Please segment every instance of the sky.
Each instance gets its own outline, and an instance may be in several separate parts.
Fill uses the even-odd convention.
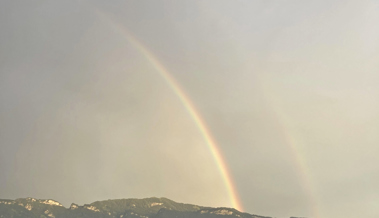
[[[100,200],[124,198],[166,197],[176,201],[206,206],[233,206],[219,166],[200,128],[184,103],[153,62],[159,63],[174,80],[184,96],[188,98],[212,137],[229,173],[229,178],[244,212],[275,217],[352,218],[358,217],[373,218],[379,216],[379,133],[379,2],[372,0],[284,1],[250,0],[168,1],[164,0],[126,1],[74,0],[70,1],[20,0],[6,0],[0,2],[0,199],[28,197],[57,200],[68,207],[72,202],[83,204]]]

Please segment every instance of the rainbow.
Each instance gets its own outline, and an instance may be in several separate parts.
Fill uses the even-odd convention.
[[[192,118],[203,137],[212,155],[220,173],[222,177],[230,199],[232,207],[240,211],[243,211],[243,208],[238,196],[238,194],[231,175],[227,166],[226,162],[223,157],[220,150],[217,145],[205,123],[203,119],[190,99],[177,82],[162,63],[157,59],[151,51],[150,51],[127,30],[126,28],[110,19],[108,15],[102,12],[97,9],[93,10],[102,18],[108,22],[114,29],[121,33],[124,38],[139,52],[143,55],[146,59],[157,71],[180,100],[183,105],[189,114]]]
[[[301,144],[301,137],[298,136],[289,116],[282,110],[280,110],[280,102],[278,97],[274,95],[274,92],[269,83],[265,82],[267,80],[261,76],[257,76],[260,82],[261,88],[266,99],[274,115],[281,130],[282,136],[284,138],[285,142],[289,149],[294,160],[294,163],[297,169],[298,175],[302,182],[302,188],[306,191],[307,197],[309,200],[309,205],[311,205],[310,212],[312,213],[312,217],[317,218],[321,217],[320,210],[318,202],[312,181],[311,176],[308,172],[309,172],[306,160],[302,154]]]
[[[300,179],[302,187],[307,197],[310,206],[309,210],[313,217],[315,218],[324,217],[321,213],[319,200],[311,174],[309,172],[309,167],[305,155],[302,151],[302,143],[301,137],[292,122],[291,117],[287,115],[281,106],[279,96],[274,93],[276,93],[272,87],[273,84],[269,83],[270,79],[265,78],[264,73],[259,73],[255,73],[255,78],[258,82],[257,85],[259,85],[263,96],[271,111],[275,118],[280,129],[280,132],[284,142],[292,157],[293,163],[296,168],[296,171]],[[228,18],[216,12],[213,7],[207,6],[207,4],[202,4],[198,7],[204,10],[206,15],[210,16],[213,22],[220,22],[220,26],[223,24],[227,24],[227,28],[223,29],[230,35],[233,35],[240,30],[237,28],[233,28],[233,22],[229,21]],[[234,46],[238,51],[240,53],[247,55],[251,52],[244,49],[246,48],[236,43]],[[205,3],[205,1],[200,2]]]

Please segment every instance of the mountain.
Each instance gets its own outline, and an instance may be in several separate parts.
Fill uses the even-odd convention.
[[[14,200],[0,200],[0,218],[269,218],[264,216],[252,215],[247,213],[243,213],[231,208],[213,208],[175,202],[166,198],[125,199],[99,201],[81,206],[73,203],[69,208],[65,208],[62,204],[54,200],[45,200],[30,198],[22,198]]]

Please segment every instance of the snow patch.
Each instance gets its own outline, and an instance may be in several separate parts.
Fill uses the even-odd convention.
[[[78,205],[73,203],[72,205],[71,203],[70,209],[73,210],[78,208]]]
[[[99,212],[100,210],[93,206],[85,206],[83,207],[89,210],[96,211],[94,212]]]
[[[7,204],[8,205],[13,204],[16,202],[12,201],[0,201],[0,204]]]
[[[44,211],[45,214],[50,217],[55,218],[55,217],[49,210],[45,210],[47,211]]]
[[[63,208],[63,205],[56,201],[50,199],[48,200],[40,200],[40,203],[51,205],[58,206],[62,206]]]
[[[220,209],[222,210],[211,211],[207,210],[203,210],[199,213],[203,214],[207,213],[219,215],[232,215],[233,213],[232,211],[225,209]]]
[[[226,209],[221,209],[223,210],[218,210],[211,212],[212,214],[223,215],[232,215],[233,213],[233,212]]]
[[[32,208],[33,207],[29,204],[28,203],[25,207],[26,209],[30,211]]]
[[[36,202],[36,199],[28,197],[26,200],[34,202]]]

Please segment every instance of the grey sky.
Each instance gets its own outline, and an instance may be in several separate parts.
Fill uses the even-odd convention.
[[[231,206],[224,184],[205,142],[195,124],[179,100],[153,66],[109,22],[124,26],[160,60],[189,96],[207,124],[225,157],[246,212],[277,217],[302,216],[315,217],[315,212],[326,218],[378,217],[379,193],[379,133],[379,3],[375,1],[169,1],[32,1],[4,0],[0,5],[0,198],[34,197],[56,199],[67,206],[72,202],[81,204],[111,198],[167,197],[177,201],[212,206]],[[107,14],[110,19],[102,19],[94,10]]]

